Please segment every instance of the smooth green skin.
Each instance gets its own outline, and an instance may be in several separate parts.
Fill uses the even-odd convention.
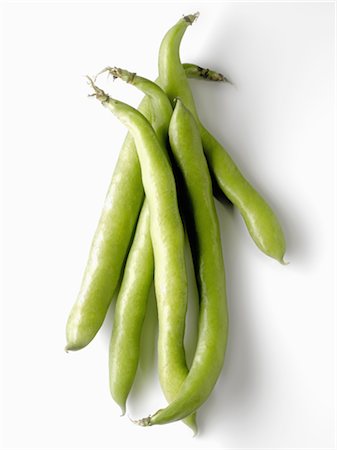
[[[169,99],[159,86],[149,80],[119,68],[107,68],[107,70],[113,77],[121,79],[131,84],[143,92],[150,100],[151,112],[151,123],[162,146],[166,149],[168,137],[168,129],[173,111]],[[158,369],[161,385],[166,398],[170,402],[174,400],[184,380],[180,376],[185,370],[185,366],[179,371],[175,370],[176,365],[170,366],[167,362],[165,355],[168,352],[167,347],[170,343],[170,331],[174,324],[167,323],[161,323],[159,327]],[[112,395],[120,405],[124,411],[128,391],[131,387],[130,382],[132,377],[128,377],[125,381],[128,385],[123,388],[123,371],[127,371],[127,364],[128,355],[126,351],[124,357],[121,351],[119,355],[121,368],[118,367],[118,359],[113,355],[114,349],[110,347],[110,356],[114,360],[113,371],[110,365],[110,383]],[[138,319],[133,317],[133,307],[134,301],[130,292],[129,298],[124,297],[124,315],[129,316],[124,319],[124,327],[127,331],[129,321],[132,322],[134,327]],[[133,291],[137,297],[137,301],[145,303],[148,296],[148,291],[142,290],[142,280],[140,276],[132,278],[133,282]],[[184,421],[195,433],[197,432],[196,415],[192,414],[190,417],[186,417]],[[146,270],[143,266],[142,271],[142,275],[146,280],[153,275],[153,261]],[[148,223],[148,229],[142,226],[142,232],[148,234],[148,238],[143,239],[150,239],[150,223]],[[144,257],[144,265],[149,261],[150,255],[146,247]],[[139,297],[136,292],[136,287],[137,283],[142,291],[143,296]],[[134,360],[132,355],[132,361],[130,361],[130,368],[135,372]],[[162,304],[158,303],[159,317]],[[139,329],[138,339],[140,339],[141,323]],[[179,348],[178,359],[180,356],[181,351]],[[169,361],[176,361],[172,357]],[[166,151],[165,155],[169,161]],[[119,373],[113,373],[118,370]],[[134,267],[136,271],[136,265]]]
[[[78,297],[71,311],[67,322],[66,331],[67,344],[66,350],[79,350],[89,344],[101,327],[118,283],[143,200],[144,194],[142,186],[140,169],[136,154],[132,137],[128,135],[125,140],[116,165],[97,228],[92,243],[87,264]]]
[[[125,407],[127,398],[135,378],[139,359],[141,334],[147,306],[147,302],[154,272],[154,263],[152,245],[149,229],[150,225],[150,216],[147,202],[145,199],[139,218],[132,246],[129,252],[121,286],[117,299],[109,353],[109,371],[110,389],[112,397],[121,408],[123,414],[125,414]]]
[[[144,199],[144,194],[139,163],[134,141],[130,133],[128,133],[121,149],[119,156],[105,200],[103,210],[91,246],[86,267],[77,299],[71,310],[66,327],[67,350],[75,351],[83,348],[90,343],[97,333],[103,322],[120,278],[141,207]],[[194,78],[205,79],[204,75],[196,65],[188,64],[186,71],[187,75]],[[139,109],[145,117],[150,118],[149,100],[145,97],[141,103]]]
[[[187,28],[199,15],[190,15],[178,21],[176,25],[171,28],[164,37],[160,48],[158,61],[160,84],[172,102],[177,97],[182,99],[183,103],[192,113],[198,125],[202,140],[204,150],[210,170],[221,189],[228,198],[239,210],[245,222],[250,235],[258,247],[267,255],[284,264],[285,238],[282,229],[276,216],[270,207],[262,197],[243,176],[230,156],[217,140],[208,132],[199,120],[191,90],[182,65],[180,61],[179,51],[182,38]]]
[[[209,396],[219,376],[223,365],[227,341],[228,327],[228,318],[225,277],[219,225],[212,192],[212,184],[206,160],[204,154],[198,127],[192,115],[178,99],[170,122],[169,133],[170,144],[184,188],[185,203],[188,208],[187,220],[192,253],[200,297],[200,311],[198,339],[195,355],[189,373],[182,386],[177,397],[164,409],[160,410],[151,417],[145,419],[144,425],[163,424],[181,419],[195,411],[204,403]]]
[[[168,137],[168,129],[173,110],[170,101],[167,96],[163,91],[156,83],[121,68],[113,67],[104,69],[115,78],[119,78],[124,81],[134,86],[146,95],[149,100],[150,105],[147,109],[147,118],[150,122],[162,146],[166,148]]]
[[[159,330],[158,345],[159,365],[164,368],[162,372],[162,381],[168,391],[174,393],[176,388],[176,379],[184,380],[188,374],[183,343],[187,302],[187,279],[184,252],[184,231],[179,212],[175,181],[173,173],[164,149],[160,143],[150,123],[135,109],[121,102],[110,98],[103,91],[96,89],[96,96],[119,120],[127,126],[134,139],[141,168],[143,184],[150,211],[150,231],[154,254],[155,270],[155,290],[158,307]],[[174,373],[175,377],[170,376]]]

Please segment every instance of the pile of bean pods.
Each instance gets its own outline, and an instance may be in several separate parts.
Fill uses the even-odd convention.
[[[139,358],[141,333],[150,289],[153,279],[158,313],[158,369],[160,384],[169,404],[146,418],[136,421],[139,425],[146,426],[182,420],[196,432],[196,413],[212,392],[223,366],[228,332],[228,316],[224,267],[218,219],[213,198],[213,185],[217,186],[240,212],[254,242],[266,254],[282,263],[285,251],[285,239],[279,222],[268,204],[244,177],[227,152],[200,122],[187,78],[225,80],[221,74],[190,64],[182,64],[179,55],[180,44],[186,30],[198,17],[199,13],[184,16],[165,34],[160,47],[158,60],[159,76],[155,83],[122,69],[108,67],[103,70],[141,90],[146,95],[137,110],[109,96],[89,78],[94,96],[129,128],[119,156],[92,245],[78,298],[71,311],[67,324],[67,350],[79,350],[89,344],[101,327],[113,297],[117,296],[109,355],[110,394],[125,413],[127,399],[135,377]],[[195,353],[190,368],[186,363],[184,341],[188,289],[184,248],[187,235],[189,241],[198,288],[199,300],[198,335]]]

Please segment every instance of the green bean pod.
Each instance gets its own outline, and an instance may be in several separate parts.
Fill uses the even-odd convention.
[[[168,143],[168,130],[172,113],[172,108],[169,99],[158,85],[145,78],[141,77],[122,69],[114,67],[105,69],[115,78],[119,78],[134,86],[143,92],[150,100],[150,104],[152,112],[151,117],[151,123],[161,144],[165,148]],[[170,338],[171,323],[169,326],[165,323],[159,326],[158,366],[159,379],[166,398],[170,403],[175,398],[184,380],[180,376],[182,372],[176,372],[174,366],[168,365],[165,355]],[[196,433],[197,427],[195,413],[190,416],[185,418],[184,422]],[[160,315],[162,305],[158,302],[158,310]],[[150,236],[150,225],[147,231]],[[113,378],[118,378],[113,373]],[[147,233],[144,227],[143,232]]]
[[[149,231],[150,221],[149,208],[145,199],[139,218],[132,246],[129,252],[123,276],[121,287],[117,298],[112,332],[109,353],[109,369],[110,391],[113,398],[121,408],[123,415],[125,412],[126,400],[133,384],[138,365],[142,327],[145,316],[149,292],[153,278],[154,266],[152,244]]]
[[[128,133],[122,147],[104,203],[100,219],[92,242],[86,267],[77,299],[71,310],[67,321],[66,332],[67,345],[66,350],[78,350],[88,345],[97,333],[103,322],[119,281],[144,197],[144,193],[141,178],[141,173],[137,154],[132,136]],[[189,63],[186,70],[187,76],[196,77],[199,73],[200,79],[205,79],[198,67]],[[145,97],[138,108],[145,117],[150,117],[149,100]]]
[[[183,343],[187,302],[187,279],[184,252],[184,231],[179,212],[175,181],[172,170],[164,149],[160,143],[150,123],[135,109],[123,103],[111,98],[100,89],[93,85],[96,97],[123,123],[127,126],[134,138],[141,168],[143,184],[150,211],[150,231],[154,254],[155,268],[155,290],[158,307],[159,331],[158,346],[162,367],[171,368],[162,374],[166,378],[163,383],[167,386],[172,382],[172,392],[175,388],[169,375],[174,374],[177,379],[184,380],[188,374]]]
[[[187,216],[188,230],[200,297],[200,314],[197,347],[190,371],[177,396],[167,407],[159,411],[152,416],[140,421],[141,425],[163,424],[181,419],[195,411],[204,403],[210,394],[217,380],[223,365],[227,341],[228,325],[228,318],[224,267],[218,218],[216,213],[212,191],[212,184],[203,150],[198,127],[192,115],[178,98],[172,117],[169,130],[169,135],[171,147],[183,184],[185,197],[185,203],[188,207]]]
[[[118,159],[105,201],[97,229],[93,239],[87,264],[78,296],[68,318],[66,330],[67,344],[65,349],[73,351],[81,349],[90,343],[100,328],[103,322],[117,286],[144,197],[140,169],[131,135],[127,135]]]
[[[186,16],[180,20],[167,32],[162,41],[160,48],[158,61],[160,84],[171,100],[177,97],[181,98],[185,106],[190,110],[198,124],[204,150],[210,170],[222,191],[239,210],[250,234],[256,245],[267,255],[284,264],[285,239],[282,229],[276,216],[269,205],[244,177],[230,156],[217,140],[208,132],[199,119],[190,87],[180,60],[179,51],[182,38],[188,26],[192,24],[200,14]]]

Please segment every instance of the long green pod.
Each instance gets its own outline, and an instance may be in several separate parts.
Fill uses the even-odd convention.
[[[181,98],[185,105],[192,113],[198,124],[204,150],[210,170],[214,176],[219,186],[232,203],[238,208],[245,222],[250,235],[258,247],[267,255],[283,263],[285,251],[285,237],[279,222],[276,216],[269,205],[244,177],[228,153],[214,137],[208,132],[199,119],[190,87],[180,60],[179,51],[182,38],[188,26],[192,24],[200,14],[184,16],[167,32],[162,41],[160,48],[158,61],[160,84],[171,100],[177,97]]]
[[[218,378],[223,365],[227,341],[228,325],[228,318],[224,267],[218,217],[215,208],[212,192],[212,184],[197,124],[192,115],[178,98],[172,117],[169,130],[169,136],[172,152],[177,165],[184,189],[185,203],[187,207],[188,230],[200,297],[200,314],[197,347],[190,371],[177,396],[167,407],[140,422],[141,425],[163,424],[181,419],[195,411],[204,403],[210,394]]]
[[[78,350],[88,345],[97,333],[103,322],[120,278],[138,217],[144,198],[144,193],[141,178],[141,173],[137,154],[132,136],[128,133],[121,149],[117,163],[115,167],[99,221],[91,246],[79,293],[68,317],[66,328],[66,337],[67,341],[66,350]],[[194,78],[199,74],[200,79],[208,79],[195,65],[189,64],[185,74]],[[150,117],[149,99],[145,97],[138,108],[145,117]]]
[[[174,374],[183,381],[188,374],[183,343],[187,302],[187,279],[184,252],[184,231],[178,207],[176,188],[174,176],[164,148],[160,143],[151,125],[140,113],[130,106],[111,98],[100,89],[93,85],[96,97],[123,123],[127,126],[134,138],[141,168],[143,184],[150,211],[150,231],[154,254],[155,268],[155,290],[158,307],[159,331],[158,344],[161,366],[171,368],[162,375],[168,378],[163,382],[167,385],[174,382],[168,375]]]
[[[131,73],[123,69],[114,67],[105,69],[115,78],[119,78],[134,86],[145,94],[150,100],[151,108],[152,112],[151,117],[151,123],[161,144],[165,148],[168,143],[168,130],[172,114],[172,106],[167,96],[158,85],[153,82],[134,73]],[[163,324],[159,329],[158,366],[159,377],[162,388],[166,398],[170,402],[174,400],[184,380],[180,377],[182,372],[176,372],[174,366],[168,365],[165,355],[162,353],[167,351],[167,347],[169,343],[172,324],[166,324],[170,326]],[[195,433],[197,429],[196,414],[190,416],[185,418],[184,421]],[[143,232],[150,236],[150,225],[147,231],[144,227]],[[159,315],[162,304],[158,303]],[[112,374],[113,378],[117,379],[116,375]],[[140,298],[139,301],[145,301]],[[146,258],[150,257],[146,254]],[[143,282],[138,280],[140,284]]]
[[[104,203],[100,219],[92,242],[88,259],[77,300],[73,306],[67,321],[66,332],[67,343],[66,350],[79,350],[89,344],[100,328],[103,322],[117,286],[144,197],[141,179],[141,172],[134,148],[134,143],[131,135],[127,135],[122,147]]]
[[[153,279],[154,267],[152,244],[149,231],[150,223],[150,215],[146,199],[141,211],[132,245],[129,252],[120,289],[117,298],[109,352],[109,371],[110,391],[113,398],[121,408],[123,415],[125,411],[126,401],[134,381],[138,365],[142,327],[145,316],[150,287]]]

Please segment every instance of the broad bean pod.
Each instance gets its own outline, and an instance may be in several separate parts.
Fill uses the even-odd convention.
[[[191,112],[197,122],[202,139],[203,146],[210,170],[220,188],[228,198],[239,210],[244,220],[248,230],[254,242],[265,254],[284,264],[285,244],[285,237],[280,224],[275,214],[267,203],[242,174],[229,154],[202,124],[198,116],[192,93],[182,65],[180,59],[179,53],[181,41],[188,26],[192,24],[198,17],[199,13],[184,16],[167,32],[162,41],[159,52],[158,63],[160,85],[172,101],[177,97],[181,98],[184,104]]]
[[[189,373],[182,386],[176,398],[168,406],[149,417],[141,420],[139,424],[143,426],[166,423],[182,419],[187,415],[197,410],[206,400],[210,394],[217,380],[223,365],[227,341],[228,325],[228,318],[224,267],[220,234],[219,224],[212,193],[212,184],[206,160],[204,154],[198,127],[192,115],[184,106],[178,98],[170,123],[169,134],[170,144],[179,172],[185,196],[184,204],[188,209],[186,216],[191,247],[200,298],[200,312],[197,347]]]
[[[124,415],[126,407],[126,401],[134,381],[138,365],[142,327],[145,316],[149,292],[153,279],[154,265],[152,244],[149,231],[150,221],[149,209],[145,199],[141,211],[132,245],[129,252],[120,289],[117,297],[109,353],[109,371],[110,391],[114,400],[121,408]]]
[[[166,148],[168,137],[168,129],[172,113],[172,109],[169,99],[159,86],[147,79],[120,68],[109,68],[104,69],[115,78],[119,78],[134,86],[143,92],[150,101],[151,113],[151,123],[163,148]],[[121,347],[128,338],[126,332],[128,325],[134,330],[138,323],[143,320],[143,316],[133,317],[132,312],[135,301],[145,305],[148,294],[143,288],[143,279],[148,280],[153,274],[153,260],[151,263],[152,250],[150,254],[148,246],[144,246],[137,252],[138,262],[142,264],[142,270],[138,273],[136,264],[132,264],[134,271],[134,276],[130,275],[132,292],[127,297],[123,295],[123,318],[120,313],[115,320],[117,330],[121,329],[124,336],[119,341]],[[127,362],[129,358],[126,341],[124,347],[124,354],[113,344],[118,341],[115,335],[115,328],[113,328],[110,350],[110,385],[114,397],[124,410],[126,397],[131,380],[131,375],[126,381],[128,385],[124,386],[122,371],[135,374],[135,356],[139,350],[135,343],[136,335],[135,333],[133,344],[136,349],[131,349],[130,370]],[[160,381],[164,393],[168,401],[172,401],[176,396],[184,380],[179,376],[185,371],[185,367],[176,373],[175,369],[177,362],[173,358],[167,359],[167,346],[170,341],[170,331],[173,324],[159,323],[158,368]],[[140,239],[146,242],[150,241],[150,223],[148,219],[146,228],[146,224],[142,222]],[[183,421],[196,432],[196,423],[195,414]],[[123,278],[122,289],[129,284],[127,279],[124,284]],[[140,323],[137,329],[139,340],[141,327]],[[145,252],[143,264],[142,262],[141,251]],[[123,327],[118,326],[119,321],[125,322]],[[159,316],[162,304],[158,303]],[[136,292],[139,284],[141,295]],[[120,305],[118,296],[116,308]],[[178,361],[180,357],[180,350],[177,355]],[[146,204],[145,199],[141,215]],[[135,240],[139,239],[136,233]],[[136,241],[134,245],[138,248]],[[144,267],[147,263],[149,267]]]
[[[187,280],[184,250],[184,232],[179,210],[174,176],[165,149],[160,143],[152,127],[145,117],[132,107],[110,97],[92,83],[96,96],[120,121],[126,125],[134,138],[141,168],[142,180],[150,212],[150,231],[154,254],[155,272],[155,290],[158,307],[159,326],[163,328],[163,333],[159,332],[159,348],[164,345],[164,350],[161,355],[163,367],[171,368],[163,375],[174,374],[177,379],[184,380],[188,374],[183,343],[187,302]]]

